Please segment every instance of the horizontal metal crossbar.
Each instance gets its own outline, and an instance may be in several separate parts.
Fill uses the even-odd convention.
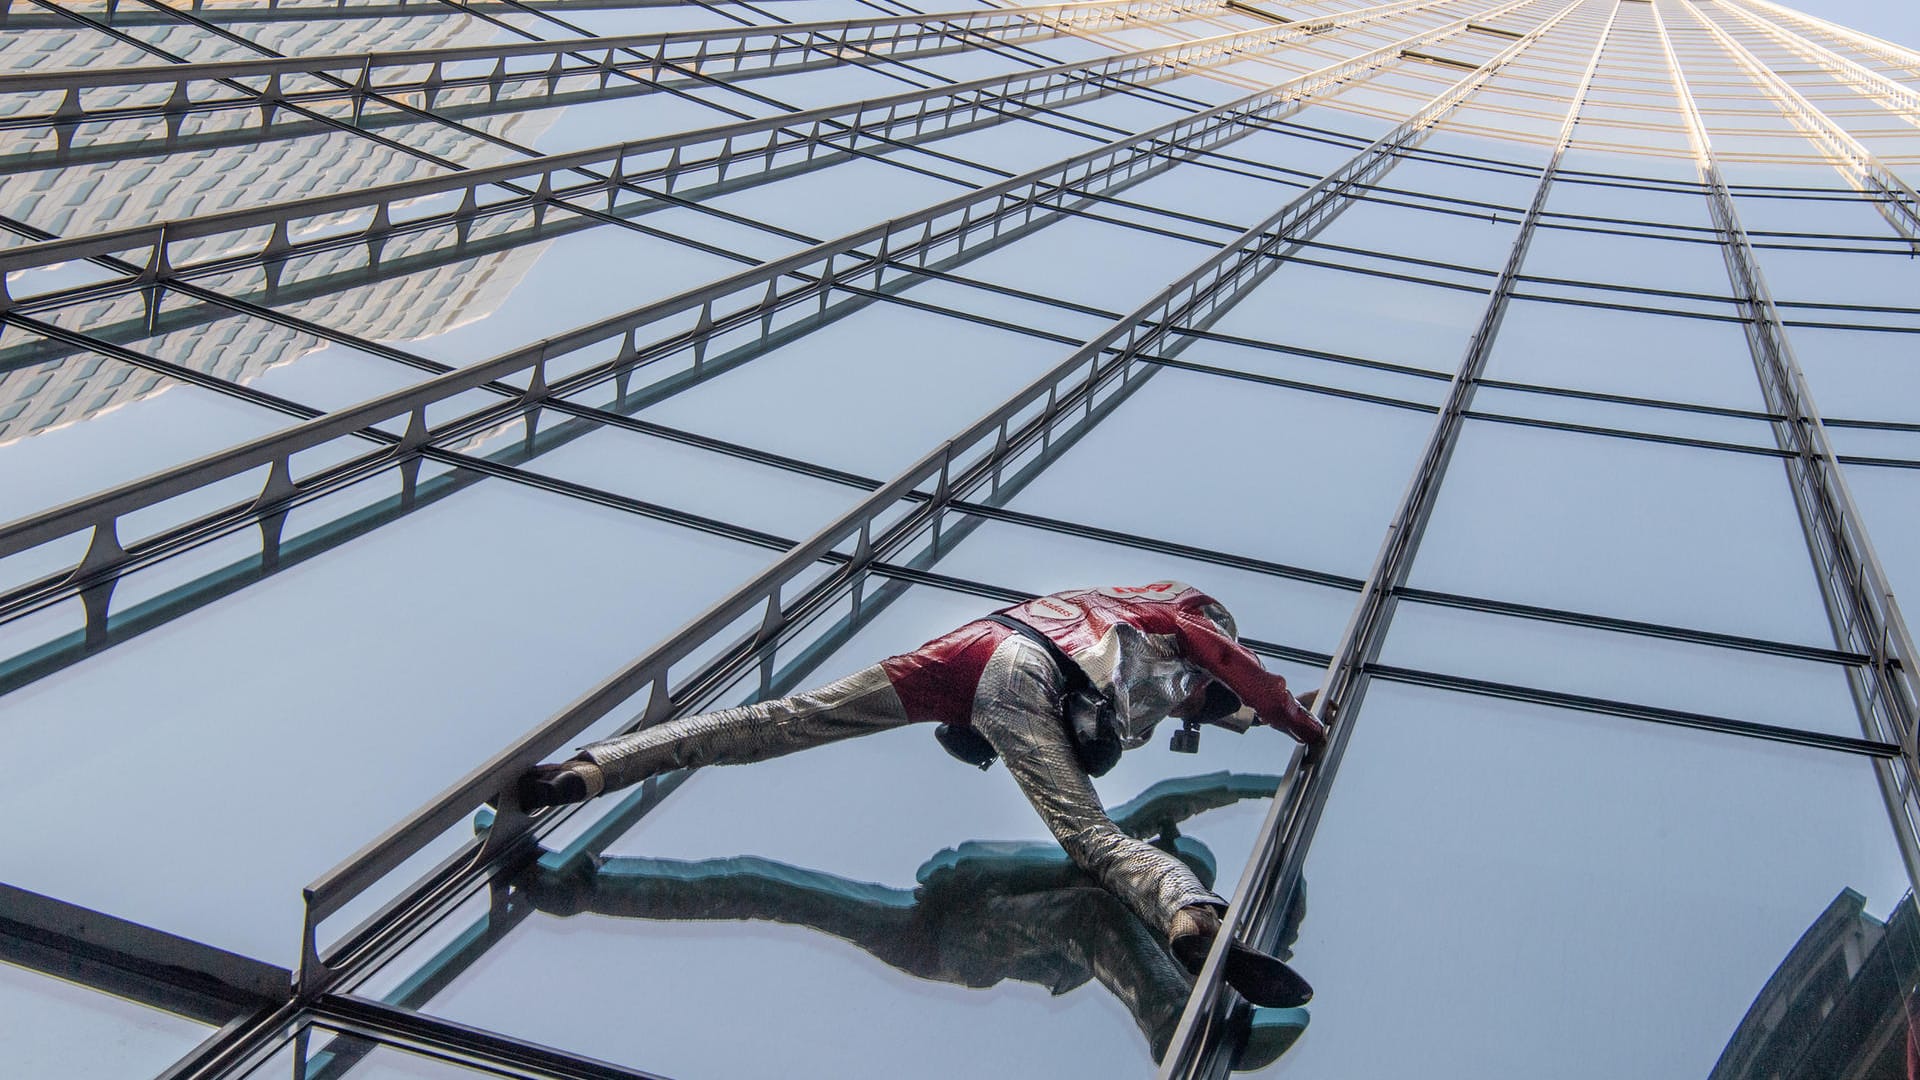
[[[1601,615],[1404,586],[1395,591],[1399,600],[1602,630],[1778,656],[1793,659],[1853,666],[1871,661],[1866,654],[1802,644]]]
[[[1368,677],[1412,685],[1451,690],[1551,707],[1615,716],[1884,759],[1900,756],[1898,744],[1860,738],[1626,702],[1374,663],[1366,667]]]
[[[408,1049],[463,1065],[478,1066],[493,1071],[503,1068],[558,1080],[666,1080],[661,1074],[633,1069],[426,1014],[348,995],[328,994],[310,1003],[310,1015],[316,1022],[344,1033]]]
[[[289,999],[292,974],[285,969],[146,926],[0,882],[0,958],[216,1026],[246,1012]]]

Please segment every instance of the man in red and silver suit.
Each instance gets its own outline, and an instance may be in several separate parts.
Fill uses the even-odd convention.
[[[1070,858],[1166,939],[1175,955],[1192,970],[1204,959],[1227,905],[1175,857],[1122,831],[1109,819],[1089,779],[1112,766],[1121,749],[1141,746],[1167,716],[1183,720],[1189,742],[1200,722],[1244,732],[1256,722],[1276,728],[1315,750],[1326,740],[1326,728],[1287,687],[1238,641],[1234,619],[1216,600],[1184,583],[1165,581],[1146,585],[1065,591],[1006,609],[819,689],[738,708],[678,719],[586,746],[570,761],[537,766],[520,781],[519,796],[527,809],[585,800],[674,769],[758,761],[849,737],[921,722],[940,724],[935,734],[954,755],[984,768],[1000,758]],[[1312,991],[1280,962],[1234,945],[1226,978],[1258,1005],[1302,1004]]]

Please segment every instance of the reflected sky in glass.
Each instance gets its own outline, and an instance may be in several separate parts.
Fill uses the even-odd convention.
[[[290,965],[298,941],[300,889],[381,829],[475,767],[501,745],[691,617],[770,559],[765,551],[489,480],[98,656],[14,693],[0,719],[9,746],[47,765],[0,796],[15,813],[59,801],[68,811],[8,843],[8,878],[13,883],[247,954]],[[178,827],[129,845],[129,828],[162,805]],[[74,717],[88,718],[90,753],[71,753]],[[74,859],[75,850],[117,851],[113,860]],[[314,777],[312,790],[288,789],[290,776]],[[357,793],[345,803],[326,796],[335,784]],[[191,887],[155,889],[162,881],[191,882]],[[514,584],[531,578],[547,583],[537,590]]]
[[[1844,888],[1864,894],[1868,911],[1885,918],[1909,887],[1881,814],[1871,768],[1861,758],[1379,683],[1371,687],[1306,869],[1311,904],[1294,963],[1316,983],[1313,1025],[1271,1075],[1618,1076],[1706,1077],[1753,999],[1805,930]]]
[[[9,963],[0,963],[0,1015],[5,1016],[5,1039],[0,1041],[0,1067],[10,1076],[57,1076],[94,1080],[157,1073],[214,1032],[211,1027]]]

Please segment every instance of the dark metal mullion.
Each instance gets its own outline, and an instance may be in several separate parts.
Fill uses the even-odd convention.
[[[1576,434],[1625,439],[1708,450],[1776,458],[1792,457],[1790,453],[1777,447],[1757,446],[1699,438],[1585,424],[1468,409],[1460,413],[1464,418],[1492,423],[1538,428]]]
[[[976,501],[956,500],[949,505],[956,512],[1000,522],[1242,570],[1262,575],[1357,592],[1362,582],[1347,576],[1189,545],[1106,528],[1018,511]]]
[[[1618,302],[1559,295],[1522,293],[1516,291],[1511,295],[1511,299],[1624,311],[1659,316],[1666,316],[1741,324],[1748,322],[1747,318],[1737,315],[1718,314],[1710,312],[1662,308]]]
[[[1909,433],[1920,432],[1920,423],[1913,422],[1864,420],[1825,418],[1823,422],[1825,427],[1836,428],[1882,430]]]
[[[1474,277],[1497,278],[1500,271],[1465,264],[1446,262],[1390,251],[1375,251],[1316,240],[1302,246],[1341,253],[1454,272]]]
[[[1453,291],[1481,294],[1487,291],[1484,286],[1400,273],[1383,269],[1357,266],[1327,260],[1311,259],[1295,256],[1288,259],[1290,263],[1408,283]]]
[[[859,147],[850,140],[847,146],[835,148],[852,157],[876,162],[963,188],[974,189],[978,184],[933,169]],[[887,135],[862,132],[869,141],[904,151],[922,150],[922,148]],[[1002,179],[1015,175],[1001,171],[964,163]],[[842,125],[837,125],[843,134],[848,130]],[[996,107],[983,111],[1000,112]],[[939,158],[948,155],[932,155]]]
[[[1224,378],[1396,408],[1432,413],[1437,411],[1437,406],[1422,402],[1353,390],[1337,386],[1315,383],[1143,353],[1137,358],[1143,363]],[[859,288],[845,288],[849,292],[888,302],[1061,344],[1079,344],[1079,340],[1071,336],[1013,323],[961,309],[949,308],[902,296],[883,295]],[[1637,437],[1638,433],[1625,429],[1592,429],[1593,433]],[[1174,335],[1200,338],[1202,334],[1175,327]],[[1158,324],[1147,324],[1150,329]]]
[[[0,960],[215,1027],[260,1009],[276,1007],[289,998],[289,970],[179,935],[8,884],[0,883]]]
[[[1497,615],[1558,623],[1579,627],[1758,653],[1794,659],[1842,665],[1857,665],[1870,659],[1861,654],[1835,649],[1710,631],[1689,627],[1634,620],[1404,586],[1395,591],[1401,600]]]
[[[782,552],[791,550],[799,541],[793,539],[712,518],[529,469],[430,445],[420,450],[423,457],[459,468],[519,484],[567,498],[682,527],[749,545]]]
[[[1843,465],[1878,468],[1920,469],[1920,460],[1912,459],[1842,454],[1837,454],[1834,460]]]
[[[1178,335],[1258,350],[1438,381],[1446,381],[1449,377],[1443,373],[1404,365],[1249,338],[1196,327],[1177,327]],[[959,274],[952,271],[912,266],[898,266],[916,275],[1035,303],[1082,315],[1110,320],[1119,317],[1119,313],[1056,297],[1048,296]]]
[[[1775,300],[1774,306],[1810,310],[1845,311],[1894,315],[1920,315],[1920,308],[1888,305],[1871,305],[1813,301]]]
[[[1660,288],[1648,286],[1531,275],[1521,275],[1519,279],[1525,282],[1586,289],[1605,292],[1619,292],[1666,297],[1737,306],[1739,302],[1735,297]],[[1920,307],[1909,307],[1813,301],[1774,300],[1775,307],[1814,310],[1843,311],[1894,315],[1920,315]],[[1881,253],[1856,252],[1854,254],[1885,254]],[[1911,258],[1910,253],[1898,253]],[[1712,241],[1685,241],[1707,243]]]
[[[835,285],[853,295],[886,302],[895,306],[923,311],[1051,343],[1077,347],[1084,342],[1083,338],[1019,324],[968,310],[940,305],[905,295],[886,294],[866,288]]]
[[[560,397],[544,401],[541,407],[607,426],[651,437],[825,481],[868,491],[876,490],[883,485],[883,481],[851,472],[642,419],[626,414],[584,405]]]
[[[1599,215],[1582,214],[1564,211],[1548,211],[1543,216],[1571,221],[1627,225],[1639,225],[1677,231],[1699,233],[1711,241],[1713,232],[1711,225],[1693,225],[1674,223],[1656,223]],[[1764,237],[1780,239],[1848,240],[1881,244],[1906,244],[1901,238],[1874,235],[1808,232],[1757,229],[1749,231],[1749,237]],[[1857,201],[1866,204],[1874,200],[1862,198]],[[1562,227],[1543,222],[1542,227]],[[1910,251],[1901,249],[1900,254],[1911,255]],[[1684,237],[1662,237],[1677,240]]]
[[[1538,705],[1608,715],[1885,759],[1899,756],[1898,745],[1859,738],[1639,704],[1388,665],[1373,662],[1364,667],[1368,677],[1407,684],[1475,694]]]
[[[234,398],[247,404],[303,420],[312,420],[326,412],[279,396],[92,337],[85,332],[72,330],[15,313],[8,321],[33,334],[62,342],[77,348],[102,355],[124,364],[153,372],[182,383]],[[377,441],[398,442],[397,437],[386,436],[375,429],[366,429],[361,435]]]
[[[1247,227],[1097,193],[1089,193],[1083,196],[1091,202],[1106,203],[1176,220],[1204,225],[1236,236]],[[869,139],[909,152],[931,156],[1002,178],[1015,175],[1007,170],[936,151],[929,146],[905,143],[887,136],[870,135]],[[1199,243],[1209,242],[1170,230],[1097,214],[1084,208],[1062,208],[1062,212],[1162,235],[1174,239]],[[987,111],[999,113],[1010,119],[1032,123],[1078,137],[1097,140],[1099,136],[1066,130],[996,104],[987,107]],[[869,154],[862,155],[958,184],[970,184],[966,180],[910,166],[891,158]],[[1219,168],[1199,159],[1209,156],[1227,156],[1203,149],[1179,164]],[[1035,105],[1025,107],[1030,111],[1050,114],[1059,111],[1055,105]],[[1120,134],[1126,134],[1124,129],[1101,124]]]
[[[1315,383],[1206,364],[1163,357],[1144,356],[1143,361],[1161,367],[1173,368],[1199,374],[1255,383],[1261,385],[1350,400],[1391,408],[1428,413],[1437,413],[1438,407],[1429,403],[1354,390],[1336,386]]]
[[[1483,379],[1478,382],[1481,387],[1544,395],[1557,396],[1666,410],[1679,411],[1765,422],[1773,422],[1784,418],[1768,412],[1633,396],[1493,379]],[[1829,421],[1830,426],[1838,422]]]
[[[1588,289],[1598,292],[1621,292],[1727,305],[1732,306],[1738,302],[1730,295],[1718,295],[1615,282],[1599,282],[1542,275],[1521,274],[1516,276],[1516,280],[1524,283]]]
[[[1887,325],[1864,323],[1847,323],[1797,319],[1781,319],[1781,326],[1791,328],[1838,330],[1877,333],[1920,334],[1920,326]]]
[[[1753,242],[1749,246],[1755,250],[1765,250],[1807,253],[1861,255],[1878,257],[1897,256],[1906,259],[1913,259],[1916,253],[1906,250],[1893,250],[1870,247],[1850,247],[1838,245],[1771,243]],[[1873,238],[1859,238],[1864,240]]]
[[[569,1080],[666,1080],[659,1074],[633,1069],[475,1027],[357,997],[324,993],[309,1005],[310,1013],[320,1024],[349,1034],[403,1047],[414,1047],[459,1064],[488,1066],[511,1075],[532,1075]]]
[[[763,221],[697,200],[649,187],[637,182],[626,184],[627,190],[675,208],[685,209],[726,222],[761,231],[769,235],[810,246],[822,242],[823,238],[788,228],[777,223]]]

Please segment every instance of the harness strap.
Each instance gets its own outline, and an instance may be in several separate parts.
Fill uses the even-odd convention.
[[[1040,630],[1004,613],[984,615],[984,619],[1008,628],[1041,646],[1048,654],[1067,682],[1063,693],[1068,694],[1091,688],[1093,684],[1082,668],[1055,642]]]

